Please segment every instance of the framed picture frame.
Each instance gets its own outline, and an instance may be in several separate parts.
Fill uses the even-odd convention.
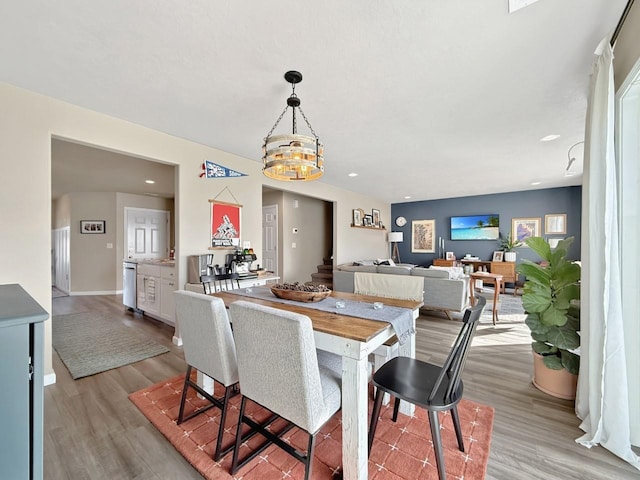
[[[363,218],[363,225],[366,226],[370,227],[373,226],[373,216],[371,215],[366,214]]]
[[[504,252],[502,251],[494,251],[493,254],[492,261],[495,262],[503,262],[504,260]]]
[[[363,219],[362,216],[362,210],[357,208],[352,210],[352,225],[355,226],[362,226]]]
[[[435,219],[428,220],[418,220],[412,221],[412,238],[411,243],[412,253],[435,253],[436,234],[435,229]]]
[[[446,260],[455,260],[456,258],[454,252],[446,252],[445,257]]]
[[[106,225],[104,220],[80,220],[80,234],[106,234]]]
[[[374,227],[379,227],[380,225],[380,210],[376,209],[372,209],[372,223]]]
[[[545,234],[566,234],[566,214],[546,214],[545,217]]]
[[[219,248],[228,249],[239,247],[240,241],[241,209],[243,205],[219,201],[215,200],[209,200],[210,204],[210,244],[209,249],[215,249]]]
[[[512,218],[512,238],[519,241],[523,241],[530,237],[535,237],[540,236],[540,231],[541,217],[535,218]]]

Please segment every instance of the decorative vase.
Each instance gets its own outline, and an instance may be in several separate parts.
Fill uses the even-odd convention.
[[[532,350],[533,355],[534,371],[534,376],[532,380],[533,385],[540,390],[554,397],[569,400],[575,400],[577,385],[578,376],[570,373],[566,369],[554,370],[547,367],[544,363],[543,356]]]
[[[516,260],[516,252],[510,251],[506,252],[505,251],[504,257],[505,261],[510,262],[515,262]]]

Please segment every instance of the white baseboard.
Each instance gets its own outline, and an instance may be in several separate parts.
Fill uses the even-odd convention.
[[[69,295],[72,296],[81,296],[100,295],[115,295],[119,293],[120,293],[121,295],[122,291],[83,291],[81,292],[70,292]]]
[[[183,342],[181,337],[178,337],[174,335],[172,338],[172,343],[176,345],[177,346],[182,346]]]
[[[56,375],[54,371],[53,373],[47,374],[44,375],[44,386],[46,386],[51,385],[56,383]]]

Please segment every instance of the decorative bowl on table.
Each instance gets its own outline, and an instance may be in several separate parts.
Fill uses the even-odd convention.
[[[278,298],[303,302],[317,302],[326,298],[331,294],[331,290],[323,285],[307,285],[296,282],[292,284],[288,283],[280,284],[275,284],[270,287],[272,293]]]

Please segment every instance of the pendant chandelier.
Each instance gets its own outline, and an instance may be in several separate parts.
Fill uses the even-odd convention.
[[[287,100],[287,105],[276,121],[264,140],[262,149],[263,173],[268,177],[283,181],[305,181],[319,179],[324,174],[323,155],[323,146],[300,107],[300,100],[295,93],[295,86],[302,81],[302,73],[295,71],[288,71],[284,76],[285,80],[292,84],[292,94]],[[292,134],[286,134],[272,135],[278,125],[289,108],[291,108],[293,117]],[[298,134],[296,118],[298,110],[311,132],[312,136]]]

